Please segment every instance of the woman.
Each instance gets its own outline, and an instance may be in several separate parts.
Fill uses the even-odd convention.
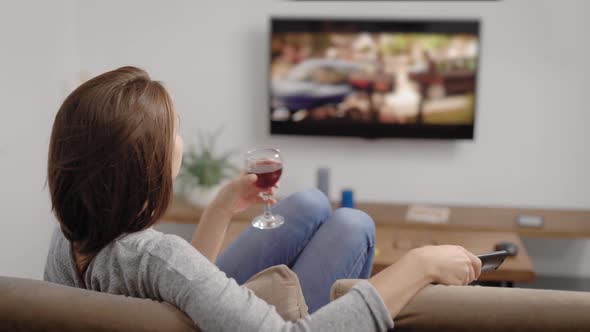
[[[178,134],[178,119],[169,96],[160,83],[151,80],[145,71],[132,67],[123,67],[89,80],[67,97],[55,118],[49,150],[48,180],[53,210],[61,226],[53,235],[44,276],[46,280],[71,286],[168,302],[182,310],[203,330],[285,331],[308,330],[383,330],[393,326],[392,319],[421,288],[432,282],[454,285],[465,285],[478,277],[481,262],[462,248],[451,246],[428,247],[412,250],[398,262],[357,286],[338,301],[327,304],[330,285],[338,278],[368,277],[372,263],[375,226],[366,214],[352,209],[340,209],[331,214],[329,201],[316,190],[291,195],[276,205],[273,210],[287,218],[284,226],[274,230],[248,229],[217,259],[221,245],[232,215],[260,201],[255,175],[242,175],[225,186],[204,212],[190,244],[178,237],[157,232],[150,227],[163,215],[170,201],[173,181],[178,172],[182,157],[182,140]],[[285,322],[272,307],[240,284],[259,271],[275,264],[287,264],[298,274],[312,316],[295,322]]]

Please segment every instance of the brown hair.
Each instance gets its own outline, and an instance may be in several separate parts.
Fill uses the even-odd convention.
[[[160,83],[152,80],[145,71],[134,67],[122,67],[96,77],[84,83],[69,95],[60,108],[54,120],[50,143],[48,161],[48,183],[54,213],[60,223],[63,234],[74,246],[77,253],[88,256],[93,256],[111,241],[124,234],[139,231],[150,227],[162,216],[169,204],[172,192],[172,158],[174,142],[174,111],[169,95]]]

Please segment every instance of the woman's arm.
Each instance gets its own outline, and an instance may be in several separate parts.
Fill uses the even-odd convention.
[[[245,287],[239,285],[182,239],[169,235],[160,235],[155,246],[147,241],[141,242],[148,250],[139,255],[130,255],[126,249],[126,257],[131,256],[137,263],[129,262],[130,266],[137,265],[140,272],[139,279],[145,284],[136,288],[146,292],[144,296],[171,303],[186,313],[203,331],[282,331],[286,332],[319,331],[385,331],[393,326],[393,319],[422,286],[431,281],[443,284],[466,284],[478,276],[477,261],[472,261],[468,253],[462,247],[448,246],[426,247],[412,250],[396,263],[370,279],[359,283],[345,295],[321,308],[309,317],[292,322],[285,321],[272,306],[262,300]],[[138,278],[138,271],[130,271],[130,278]]]
[[[405,255],[397,262],[374,276],[369,280],[384,301],[393,319],[418,292],[428,284],[437,283],[448,285],[466,285],[478,278],[481,272],[481,261],[475,256],[463,248],[458,246],[443,245],[445,246],[428,246],[412,250]]]
[[[228,227],[231,221],[232,213],[216,205],[215,200],[207,207],[201,216],[199,223],[193,235],[191,242],[192,245],[207,258],[212,262],[214,262],[221,248]]]
[[[252,204],[257,203],[264,203],[263,199],[258,195],[262,191],[266,191],[258,188],[254,185],[257,179],[256,174],[250,174],[246,175],[242,175],[233,180],[223,187],[212,202],[207,206],[200,219],[198,226],[193,235],[191,243],[198,251],[212,262],[214,262],[220,251],[222,245],[233,214],[244,210]],[[270,204],[275,203],[274,198]]]

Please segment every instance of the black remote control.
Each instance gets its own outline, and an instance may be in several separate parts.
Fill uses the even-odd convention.
[[[508,251],[504,250],[494,252],[485,254],[477,255],[477,256],[482,262],[482,267],[481,272],[487,272],[495,270],[500,266],[509,255]]]

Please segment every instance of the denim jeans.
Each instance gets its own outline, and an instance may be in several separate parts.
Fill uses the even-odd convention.
[[[271,266],[282,264],[289,266],[298,276],[310,314],[328,303],[330,288],[337,279],[348,278],[368,278],[370,274],[374,255],[375,227],[371,218],[365,213],[355,209],[341,208],[332,212],[330,202],[323,193],[315,189],[311,189],[293,194],[282,200],[272,208],[273,213],[281,214],[285,219],[285,223],[276,229],[262,230],[252,227],[244,231],[217,259],[217,266],[241,285],[255,274]]]

